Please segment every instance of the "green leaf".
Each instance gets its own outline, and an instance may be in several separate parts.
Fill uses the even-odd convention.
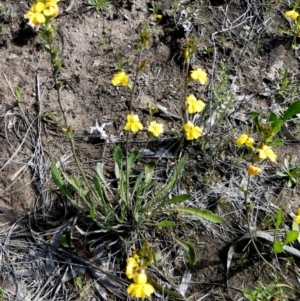
[[[184,248],[188,253],[188,260],[189,264],[194,265],[196,262],[196,255],[194,249],[191,245],[180,239],[179,238],[175,238],[176,242]]]
[[[254,124],[257,126],[259,123],[259,116],[258,112],[251,112],[250,115]]]
[[[276,253],[281,253],[283,252],[283,248],[279,240],[275,240],[273,244],[273,247],[274,253],[278,254]]]
[[[292,230],[298,231],[299,232],[300,231],[299,227],[299,223],[298,225],[297,223],[293,221],[292,226]],[[297,239],[300,244],[300,234],[298,234],[298,238]]]
[[[132,192],[132,196],[133,194],[134,196],[137,191],[137,196],[140,196],[138,195],[139,193],[141,188],[141,184],[144,174],[142,173],[141,172],[135,181],[135,184]],[[136,205],[135,203],[134,206]]]
[[[151,182],[154,172],[155,164],[154,162],[150,162],[146,164],[145,169],[145,180],[144,180],[146,184],[149,184]]]
[[[291,230],[293,231],[288,232],[284,241],[284,245],[286,245],[296,240],[297,240],[297,239],[299,235],[299,231],[295,230]]]
[[[282,120],[284,121],[284,122],[288,120],[295,115],[299,113],[300,113],[300,101],[297,101],[291,104],[290,105],[288,109],[284,112]]]
[[[280,208],[277,213],[276,218],[276,222],[275,231],[276,233],[283,220],[283,212],[282,208]]]
[[[173,171],[173,172],[166,185],[155,195],[153,197],[149,202],[148,205],[150,204],[151,205],[164,199],[167,195],[169,191],[173,186],[180,175],[181,172],[187,160],[187,155],[184,155],[178,162]]]
[[[166,220],[164,221],[158,222],[154,224],[155,226],[160,227],[172,227],[176,225],[176,223],[172,221]]]
[[[66,234],[64,234],[59,238],[59,242],[63,247],[67,248],[71,248],[71,245],[69,240]]]
[[[54,161],[51,165],[51,170],[52,178],[54,182],[59,188],[74,205],[75,203],[75,202],[70,192],[67,188],[58,170],[55,162]]]
[[[83,285],[81,277],[77,277],[76,280],[76,284],[79,289],[82,290]]]
[[[284,123],[284,121],[282,120],[279,120],[272,122],[271,127],[272,125],[272,133],[274,134],[278,133],[281,129],[281,128]]]
[[[283,139],[279,138],[274,139],[269,145],[272,146],[282,146],[283,144]]]
[[[95,217],[95,213],[96,211],[94,207],[92,207],[91,206],[90,211],[89,217],[94,218]]]
[[[185,194],[177,196],[176,196],[166,201],[165,204],[173,204],[182,202],[187,200],[191,197],[189,196],[191,195]]]
[[[168,210],[178,211],[181,212],[191,214],[209,221],[216,223],[222,223],[223,221],[221,217],[215,214],[211,211],[210,210],[198,209],[183,207],[178,207],[174,208],[169,208]]]
[[[288,177],[288,175],[284,173],[280,172],[276,172],[276,175],[282,177]]]
[[[120,148],[121,147],[116,146],[113,148],[112,155],[113,157],[115,162],[118,166],[121,171],[122,168],[122,152]]]
[[[139,151],[136,150],[131,153],[130,154],[128,158],[127,169],[128,176],[129,176],[132,168],[135,162],[139,155]]]
[[[94,176],[93,181],[96,191],[99,197],[102,201],[104,201],[104,197],[103,190],[101,184],[101,183],[98,177]]]
[[[269,121],[272,122],[274,122],[278,120],[277,115],[276,114],[272,112],[269,117]]]

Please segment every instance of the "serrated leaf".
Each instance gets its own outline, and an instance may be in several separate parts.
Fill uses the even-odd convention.
[[[190,197],[190,195],[186,194],[182,194],[184,195],[179,195],[172,198],[166,201],[165,204],[173,204],[182,202],[188,200]]]
[[[300,101],[297,101],[291,104],[290,105],[288,109],[284,112],[282,120],[284,121],[284,122],[288,120],[295,115],[299,113],[300,113]]]
[[[196,262],[196,255],[193,247],[189,244],[182,240],[178,238],[175,238],[176,242],[182,246],[188,253],[188,256],[187,254],[189,264],[194,265]]]
[[[176,223],[172,221],[166,220],[164,221],[163,221],[155,223],[155,226],[160,227],[172,227],[176,225]]]
[[[299,235],[299,231],[295,230],[291,230],[293,231],[288,232],[284,241],[284,245],[286,245],[297,240],[297,239]]]
[[[283,252],[283,248],[282,245],[279,240],[276,239],[273,244],[273,249],[274,253],[281,253]]]
[[[168,210],[178,211],[181,212],[194,215],[196,216],[212,222],[217,223],[222,223],[223,221],[221,217],[213,213],[212,211],[208,210],[191,208],[183,207],[177,207],[175,208],[169,208]]]

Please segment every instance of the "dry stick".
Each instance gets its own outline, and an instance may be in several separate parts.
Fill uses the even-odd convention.
[[[41,98],[40,89],[39,77],[37,73],[36,78],[36,84],[35,82],[36,88],[36,101],[38,108],[38,109],[37,132],[36,137],[35,156],[34,173],[38,178],[37,186],[39,193],[39,197],[42,197],[43,202],[44,206],[44,201],[43,195],[44,196],[42,189],[43,183],[42,184],[43,174],[43,170],[42,168],[44,155],[43,146],[41,140],[41,122],[40,118],[41,110],[41,103],[40,96]],[[45,206],[41,207],[45,210]]]

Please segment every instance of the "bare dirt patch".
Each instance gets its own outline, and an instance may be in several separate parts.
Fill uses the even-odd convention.
[[[252,288],[258,279],[273,284],[270,270],[265,267],[252,249],[247,253],[244,248],[246,243],[237,252],[228,276],[226,270],[227,252],[231,244],[247,232],[243,195],[240,188],[246,179],[245,164],[236,158],[243,153],[232,145],[236,134],[253,127],[249,115],[252,110],[267,114],[274,109],[299,99],[299,61],[297,53],[291,51],[291,39],[276,30],[280,24],[289,25],[282,12],[288,9],[287,2],[274,7],[253,1],[235,1],[215,3],[208,1],[184,1],[176,7],[174,1],[161,2],[162,22],[156,22],[149,10],[152,1],[115,1],[110,10],[100,13],[84,10],[84,1],[76,1],[71,11],[60,15],[55,21],[57,28],[57,41],[64,64],[59,77],[65,83],[62,93],[63,104],[69,123],[73,126],[77,153],[87,174],[91,179],[97,162],[105,162],[107,176],[113,178],[111,155],[112,147],[117,144],[124,148],[123,130],[129,92],[111,85],[111,78],[120,66],[128,72],[133,72],[137,60],[135,49],[141,27],[146,24],[151,33],[151,44],[144,54],[147,66],[139,77],[133,106],[143,122],[147,120],[146,104],[151,103],[165,107],[172,116],[159,112],[157,119],[164,124],[166,130],[161,140],[151,140],[147,146],[157,164],[157,181],[166,179],[173,164],[176,147],[176,133],[182,126],[180,119],[183,109],[183,62],[181,57],[183,40],[190,35],[196,36],[201,43],[191,65],[206,68],[211,82],[205,86],[192,85],[191,90],[207,103],[220,101],[213,90],[219,85],[223,61],[229,80],[223,91],[232,91],[236,99],[233,109],[226,113],[223,121],[207,130],[200,144],[186,143],[182,150],[190,155],[182,179],[176,188],[178,193],[184,191],[192,194],[189,205],[212,210],[224,218],[224,224],[220,227],[191,219],[191,228],[178,228],[175,234],[194,244],[197,256],[196,266],[187,265],[183,248],[172,246],[171,233],[164,237],[148,237],[159,255],[157,268],[153,268],[153,274],[173,280],[173,289],[180,286],[184,272],[190,272],[193,276],[185,296],[197,300],[243,300],[243,288]],[[38,34],[27,32],[23,17],[30,5],[29,1],[20,2],[2,1],[0,45],[0,223],[0,284],[9,296],[7,300],[79,300],[79,291],[73,280],[81,274],[86,289],[81,300],[102,300],[107,292],[110,299],[126,297],[125,289],[126,279],[120,284],[116,279],[121,277],[129,250],[117,245],[109,245],[107,237],[105,243],[85,244],[86,263],[79,261],[82,256],[78,249],[63,249],[58,240],[64,232],[69,235],[75,224],[93,226],[86,218],[73,212],[52,182],[49,170],[52,162],[60,160],[64,162],[66,170],[77,174],[69,145],[61,132],[62,118],[56,99],[48,54],[43,50]],[[249,197],[255,206],[252,218],[253,223],[260,226],[282,206],[289,213],[300,207],[298,185],[288,190],[283,181],[274,176],[286,157],[293,157],[294,164],[299,164],[300,145],[285,138],[286,144],[276,149],[279,159],[277,165],[265,166],[265,173],[254,185]],[[279,93],[283,70],[288,70],[293,92],[284,97]],[[105,132],[112,137],[111,141],[104,141],[95,133],[89,133],[97,120],[99,124],[106,123]],[[110,273],[108,279],[97,284],[97,270],[88,266],[89,260]],[[296,260],[282,273],[299,290],[292,267],[296,269],[298,264]],[[144,134],[131,140],[130,149],[143,149],[147,138]],[[272,253],[272,248],[265,242],[259,242],[264,254]],[[36,97],[36,81],[38,77],[41,93],[40,102]],[[16,86],[21,89],[21,102],[17,103],[15,93]],[[63,1],[59,3],[62,13],[69,3]],[[163,149],[169,152],[163,158],[156,155]],[[143,157],[137,169],[150,158]],[[94,261],[98,251],[102,256],[99,261]],[[157,293],[156,298],[168,298]],[[118,252],[117,260],[111,255]],[[241,261],[246,252],[249,257]]]

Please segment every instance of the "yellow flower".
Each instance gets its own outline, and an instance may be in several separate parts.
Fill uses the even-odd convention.
[[[55,1],[49,1],[46,3],[46,7],[43,11],[44,15],[48,17],[53,17],[53,18],[58,16],[59,10],[57,4],[56,5]]]
[[[120,72],[115,74],[112,80],[112,84],[115,86],[119,85],[120,84],[126,87],[129,87],[129,76],[123,71]]]
[[[135,258],[133,257],[129,257],[127,260],[126,271],[125,273],[128,278],[131,279],[133,278],[136,273],[136,272],[138,268],[138,264]]]
[[[258,148],[258,155],[260,159],[264,159],[268,158],[271,160],[269,161],[275,162],[277,158],[277,156],[269,146],[263,144],[263,145]]]
[[[256,167],[252,165],[249,165],[248,167],[248,171],[249,175],[253,176],[258,174],[261,173],[261,168]]]
[[[129,294],[133,297],[140,298],[145,299],[143,298],[149,297],[154,293],[154,289],[152,285],[147,283],[141,284],[132,283],[127,289],[128,294]]]
[[[300,215],[298,215],[294,217],[293,221],[298,224],[300,224]]]
[[[35,12],[37,12],[41,13],[45,8],[45,4],[41,2],[38,2],[32,6],[32,10]]]
[[[299,15],[295,10],[289,10],[291,11],[286,11],[285,13],[285,17],[292,20],[292,21],[296,21]]]
[[[254,139],[250,137],[246,134],[242,134],[239,138],[236,139],[236,144],[239,148],[240,147],[243,145],[245,145],[250,148],[253,149]]]
[[[154,290],[153,286],[147,283],[147,277],[145,273],[145,270],[141,270],[140,273],[135,273],[134,278],[133,276],[134,283],[130,285],[127,289],[127,291],[132,297],[141,298],[150,297]]]
[[[45,17],[42,13],[38,12],[36,12],[28,11],[24,16],[25,19],[29,19],[29,24],[31,24],[37,27],[38,27],[45,23],[46,22],[46,18]]]
[[[202,132],[202,129],[200,127],[196,126],[190,121],[188,121],[183,127],[185,134],[187,140],[192,140],[197,139],[201,136]]]
[[[186,101],[188,105],[188,113],[193,114],[197,112],[199,112],[203,111],[205,107],[205,103],[203,101],[199,100],[198,101],[194,95],[189,95],[186,99]]]
[[[203,86],[208,80],[208,78],[206,72],[200,68],[199,68],[195,70],[192,70],[190,75],[191,79],[195,81],[198,80]]]
[[[129,131],[131,131],[135,133],[143,129],[143,126],[139,119],[138,115],[130,114],[128,115],[127,116],[127,122],[124,128],[124,130]]]
[[[147,277],[145,273],[145,270],[141,270],[140,273],[136,273],[133,278],[134,283],[139,284],[143,284],[147,283]]]
[[[149,126],[148,128],[148,132],[152,134],[152,135],[156,137],[160,136],[163,132],[164,131],[164,127],[163,124],[158,123],[155,121],[151,121]]]

